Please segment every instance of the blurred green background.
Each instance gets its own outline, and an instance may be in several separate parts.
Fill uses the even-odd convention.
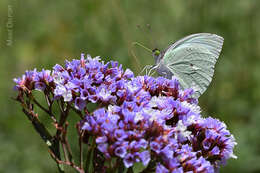
[[[39,173],[48,172],[56,172],[56,166],[47,152],[47,148],[36,133],[17,103],[10,99],[17,94],[12,90],[13,84],[12,79],[23,74],[26,69],[41,68],[49,69],[57,63],[63,63],[65,59],[79,58],[82,52],[88,53],[94,56],[100,55],[106,61],[111,59],[116,60],[123,64],[125,68],[131,68],[137,75],[143,65],[154,64],[151,54],[140,48],[131,48],[131,42],[137,41],[151,48],[164,49],[171,43],[183,37],[193,33],[204,32],[215,33],[224,37],[225,41],[221,56],[216,66],[216,71],[212,83],[207,91],[199,100],[203,111],[203,115],[218,118],[226,123],[229,129],[234,135],[238,144],[235,149],[235,153],[239,158],[229,160],[226,166],[222,168],[219,172],[260,172],[260,81],[260,0],[165,0],[151,0],[147,1],[135,0],[117,0],[103,1],[95,0],[53,1],[49,0],[41,1],[30,0],[24,1],[11,1],[1,0],[0,5],[1,24],[0,31],[1,45],[0,60],[0,109],[0,172]],[[133,49],[139,61],[139,64],[129,52]]]

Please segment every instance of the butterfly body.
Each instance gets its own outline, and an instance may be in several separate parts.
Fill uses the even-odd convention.
[[[212,79],[214,72],[214,68],[217,60],[221,51],[224,39],[218,35],[206,33],[201,33],[188,36],[178,41],[171,45],[164,51],[158,53],[158,50],[154,50],[154,56],[156,64],[156,69],[158,74],[170,79],[174,76],[177,77],[183,89],[189,88],[193,88],[195,92],[193,97],[197,98],[206,90],[210,83]]]

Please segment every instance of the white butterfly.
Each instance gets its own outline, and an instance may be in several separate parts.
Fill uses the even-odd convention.
[[[157,64],[151,69],[156,69],[159,74],[165,77],[171,79],[173,75],[178,78],[180,84],[183,89],[189,88],[193,88],[195,90],[194,97],[197,98],[206,90],[210,83],[212,79],[216,62],[220,54],[222,47],[224,39],[220,36],[214,34],[206,33],[199,33],[197,34],[189,35],[169,46],[165,51],[161,52],[157,49],[153,50],[153,55]]]

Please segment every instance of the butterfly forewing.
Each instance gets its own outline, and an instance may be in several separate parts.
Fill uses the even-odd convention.
[[[167,50],[166,51],[176,48],[185,44],[189,44],[189,43],[198,45],[202,46],[210,51],[216,59],[219,57],[223,45],[224,39],[224,38],[215,34],[207,33],[196,33],[198,34],[193,34],[183,38],[184,39],[179,40],[173,44],[169,46]]]

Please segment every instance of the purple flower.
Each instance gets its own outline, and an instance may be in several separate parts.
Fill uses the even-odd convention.
[[[64,70],[64,69],[61,65],[57,64],[53,67],[53,70],[56,72],[63,72]]]
[[[98,147],[99,151],[104,152],[102,153],[106,153],[108,148],[108,144],[106,143],[100,143],[102,144],[98,144],[97,149]]]
[[[45,83],[41,82],[35,82],[35,89],[40,91],[44,91],[46,87]]]
[[[42,69],[42,71],[37,73],[35,76],[34,80],[39,82],[48,83],[52,81],[53,81],[53,79],[51,75],[51,71],[50,70],[46,70]]]
[[[105,136],[101,136],[96,138],[96,143],[98,144],[107,142],[107,137]]]
[[[126,156],[127,152],[126,146],[120,146],[116,148],[115,151],[115,155],[120,156],[118,157],[124,158]]]
[[[80,92],[80,98],[83,100],[87,100],[87,99],[89,95],[89,93],[87,89],[82,89]]]
[[[187,89],[182,92],[179,93],[181,94],[180,97],[183,101],[185,100],[189,100],[194,92],[192,88],[189,88]]]
[[[214,167],[209,163],[211,162],[207,161],[202,157],[198,158],[198,159],[195,157],[187,161],[184,165],[184,169],[185,171],[189,171],[196,170],[197,172],[201,172],[214,173]]]
[[[110,102],[114,103],[116,99],[116,97],[111,95],[111,91],[110,91],[107,89],[102,87],[102,88],[100,87],[98,92],[97,93],[97,97],[103,102],[107,102],[112,101]]]
[[[84,122],[81,128],[84,130],[91,131],[92,129],[91,125],[87,122]]]
[[[85,108],[86,104],[85,100],[82,99],[78,97],[75,99],[75,108],[79,110],[83,110]]]
[[[128,79],[134,77],[134,76],[133,72],[129,69],[125,69],[127,70],[125,71],[123,77],[128,78]]]
[[[142,140],[138,141],[138,144],[140,148],[142,148],[146,149],[148,144],[148,143],[145,139],[141,139]]]
[[[174,152],[174,148],[173,148],[169,145],[165,146],[161,151],[161,152],[166,158],[171,159],[173,158]]]
[[[99,84],[103,82],[104,74],[101,72],[97,72],[94,77],[94,80],[96,84]]]
[[[150,156],[150,152],[148,151],[144,151],[140,153],[139,156],[144,166],[148,165],[148,163],[149,163],[151,159]]]
[[[121,141],[127,138],[128,136],[124,130],[120,129],[116,129],[114,133],[115,138],[120,141]]]
[[[98,109],[93,112],[93,115],[97,121],[97,122],[101,124],[104,123],[105,119],[106,121],[106,114],[107,114],[105,109],[103,108],[99,109]]]
[[[161,149],[161,147],[159,143],[155,142],[151,142],[150,145],[151,149],[154,151],[158,154],[160,153]]]
[[[28,90],[33,90],[34,88],[35,77],[37,74],[37,72],[35,68],[33,71],[26,71],[24,75],[23,74],[22,78],[15,78],[14,81],[16,84],[17,85],[13,88],[16,90],[20,90],[23,91],[27,89]]]
[[[62,85],[57,85],[54,91],[54,93],[56,97],[61,96],[63,97],[65,102],[68,102],[72,100],[72,94],[71,90],[69,90],[65,87]]]
[[[209,152],[213,155],[218,155],[220,152],[219,148],[220,147],[216,146]]]
[[[156,173],[170,173],[168,169],[163,166],[163,165],[159,163],[156,167]]]
[[[133,166],[134,162],[134,155],[133,155],[130,153],[129,153],[124,157],[123,161],[126,168],[128,168],[132,166]]]

